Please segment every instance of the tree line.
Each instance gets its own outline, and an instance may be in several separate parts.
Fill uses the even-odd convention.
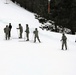
[[[75,35],[76,29],[76,0],[51,0],[50,3],[50,13],[48,13],[48,0],[11,0],[14,2],[18,4],[22,7],[32,12],[36,13],[41,16],[47,19],[52,20],[55,22],[55,25],[66,27],[70,29],[71,29],[73,35],[74,33]]]

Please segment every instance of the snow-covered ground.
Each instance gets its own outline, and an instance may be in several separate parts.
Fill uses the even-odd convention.
[[[68,50],[66,51],[62,51],[61,48],[61,41],[62,34],[58,33],[56,33],[48,31],[41,31],[43,30],[39,29],[40,23],[35,18],[33,13],[31,13],[24,9],[20,7],[8,0],[7,0],[9,4],[5,4],[6,0],[0,0],[0,75],[76,75],[76,45],[75,41],[76,37],[75,35],[66,35],[68,39],[67,41],[68,45]],[[22,39],[18,39],[19,34],[16,28],[17,28],[19,23],[21,23],[25,32],[26,24],[29,24],[30,30],[30,41],[27,42]],[[5,26],[9,24],[10,23],[11,23],[13,27],[12,30],[12,35],[11,40],[6,41],[5,39],[5,35],[3,30]],[[39,36],[42,43],[38,43],[38,41],[35,43],[33,43],[33,41],[34,37],[33,32],[36,27],[38,28],[39,32]],[[25,37],[25,33],[23,33],[23,37]]]

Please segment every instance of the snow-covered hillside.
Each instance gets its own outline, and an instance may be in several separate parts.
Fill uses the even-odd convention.
[[[22,8],[8,0],[7,0],[9,4],[5,4],[6,1],[4,0],[0,0],[0,75],[76,75],[76,45],[75,41],[76,37],[75,35],[66,35],[68,39],[67,41],[68,45],[68,50],[62,51],[61,48],[61,41],[62,34],[58,33],[56,33],[44,30],[43,32],[40,28],[39,30],[40,23],[35,19],[34,14]],[[21,23],[25,31],[26,27],[26,24],[29,24],[30,30],[30,41],[27,42],[23,40],[25,39],[18,39],[19,34],[16,28],[17,28],[19,23]],[[11,40],[6,41],[5,39],[5,35],[3,30],[5,26],[9,24],[10,23],[11,23],[13,27],[12,29],[12,33]],[[34,37],[33,32],[36,27],[37,27],[39,31],[39,35],[41,42],[42,43],[38,43],[38,41],[35,43],[33,43]],[[23,37],[25,37],[25,32],[23,34]]]

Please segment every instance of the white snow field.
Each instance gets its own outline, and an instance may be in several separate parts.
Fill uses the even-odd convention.
[[[8,0],[8,4],[5,4],[6,0],[0,0],[0,75],[76,75],[76,45],[75,41],[76,37],[75,35],[70,35],[66,34],[67,38],[68,38],[67,42],[68,46],[68,50],[61,50],[61,39],[62,35],[61,33],[57,33],[43,30],[39,29],[40,23],[35,19],[34,14],[22,8]],[[17,28],[19,23],[21,23],[25,31],[26,27],[26,24],[29,24],[30,30],[30,41],[26,42],[24,39],[18,39],[19,35],[18,34]],[[5,26],[9,24],[10,23],[11,23],[13,27],[12,30],[12,35],[10,40],[5,40],[5,35],[3,30]],[[35,43],[33,43],[33,41],[34,37],[33,32],[36,27],[37,27],[39,31],[39,35],[41,42],[40,44],[38,41]],[[25,32],[23,34],[23,37],[25,37]]]

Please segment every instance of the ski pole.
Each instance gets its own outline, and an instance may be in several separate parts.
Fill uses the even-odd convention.
[[[25,31],[24,34],[24,40],[25,42],[26,33]]]
[[[18,27],[17,30],[18,38],[19,38]]]

